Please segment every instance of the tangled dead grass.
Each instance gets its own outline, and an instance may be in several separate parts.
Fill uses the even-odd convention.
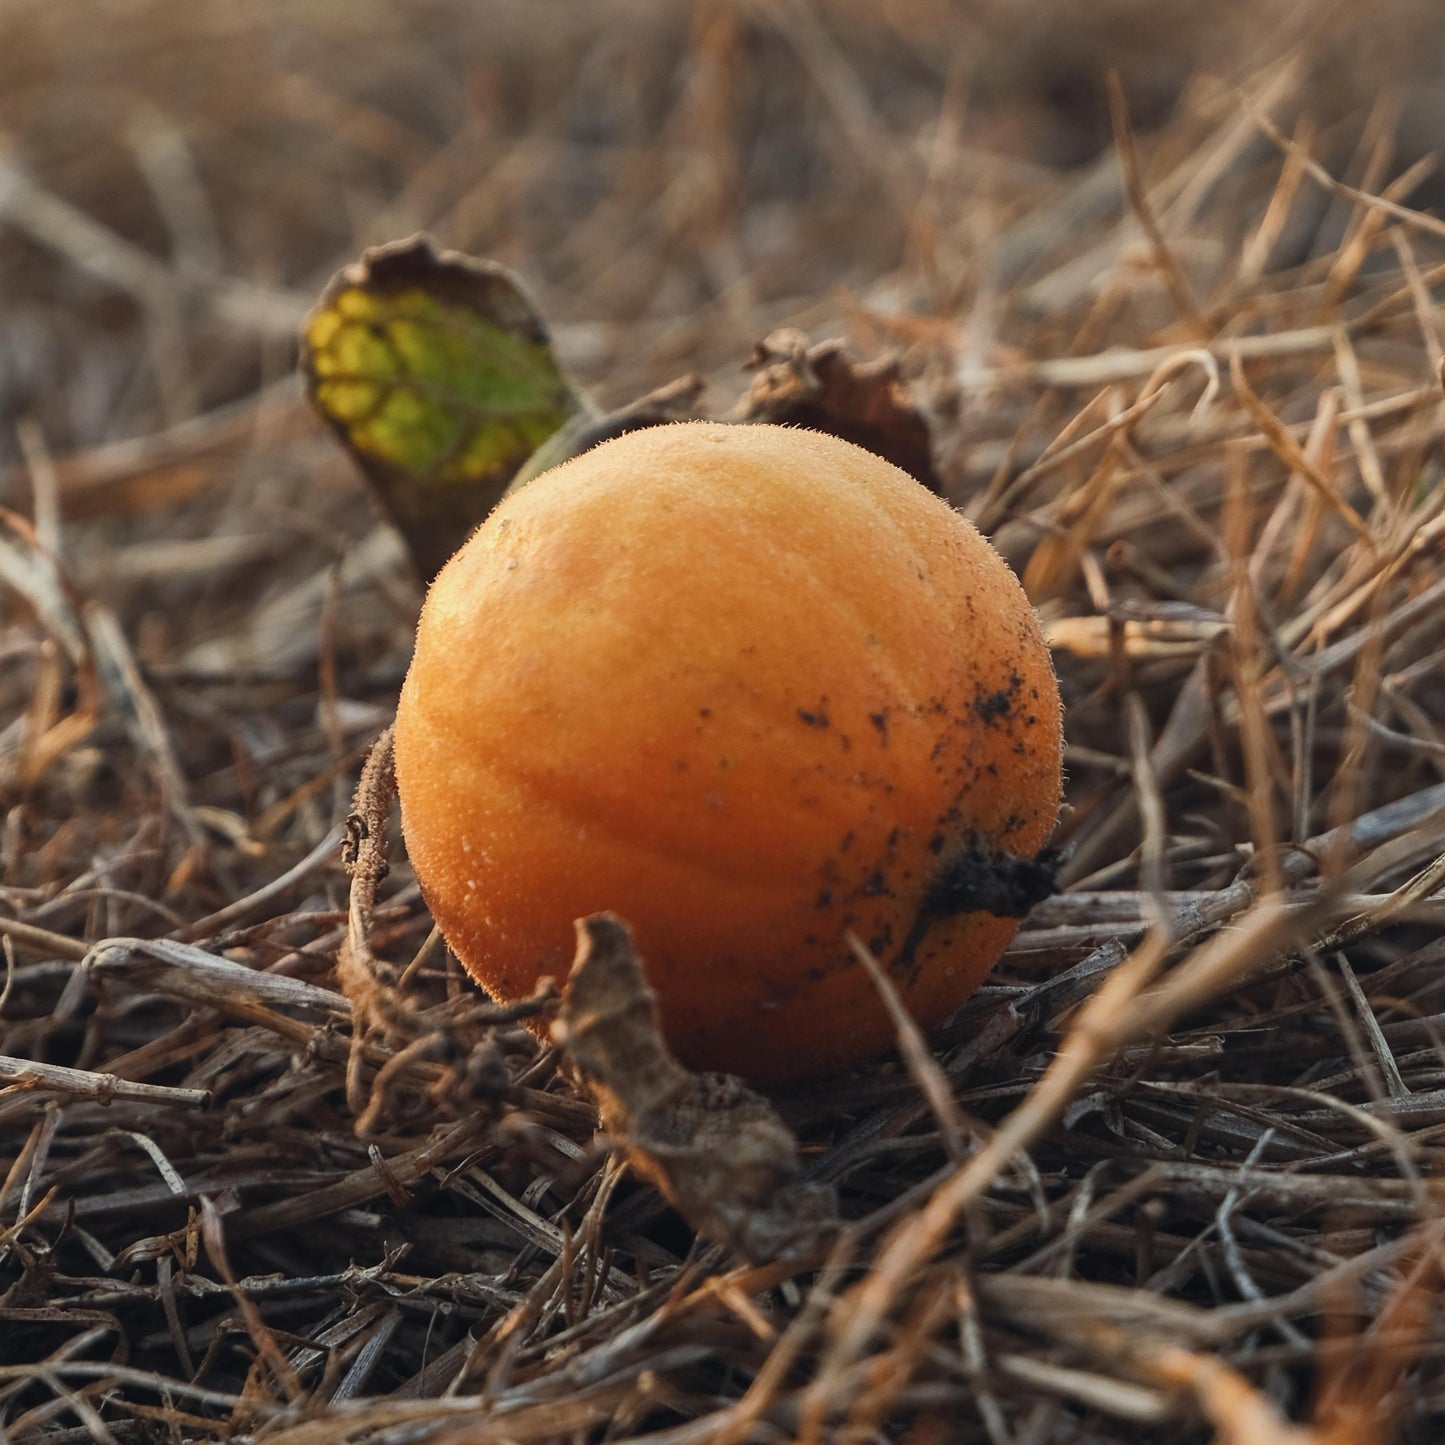
[[[496,5],[485,47],[453,6],[253,11],[146,3],[77,27],[74,5],[14,9],[0,219],[8,330],[3,386],[19,449],[4,484],[0,886],[0,1414],[6,1438],[429,1442],[887,1440],[1311,1442],[1436,1439],[1445,1410],[1443,1263],[1445,658],[1441,223],[1409,207],[1424,170],[1393,158],[1388,106],[1332,151],[1336,105],[1293,40],[1187,92],[1158,130],[1135,139],[1119,92],[1108,153],[1070,173],[972,141],[936,49],[940,7],[698,6],[646,22],[627,4],[559,33],[543,65],[521,6]],[[749,343],[782,322],[902,351],[947,490],[1018,565],[1050,631],[1069,705],[1065,891],[1035,911],[990,984],[922,1051],[780,1100],[814,1182],[836,1186],[847,1225],[824,1256],[750,1267],[705,1244],[595,1138],[595,1110],[529,1035],[480,999],[442,948],[400,856],[366,923],[380,978],[339,979],[348,898],[339,850],[360,759],[390,715],[419,599],[401,553],[288,379],[293,324],[331,269],[363,244],[422,226],[528,272],[573,364],[618,401],[695,368],[730,402]],[[1038,108],[988,111],[1000,137]]]

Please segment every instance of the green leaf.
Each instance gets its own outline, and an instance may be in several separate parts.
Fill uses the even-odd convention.
[[[562,374],[552,354],[545,325],[519,281],[503,267],[450,252],[438,253],[424,236],[371,249],[335,278],[303,326],[302,365],[311,402],[340,436],[405,535],[420,572],[429,579],[498,501],[531,455],[565,426],[589,420],[592,408]]]

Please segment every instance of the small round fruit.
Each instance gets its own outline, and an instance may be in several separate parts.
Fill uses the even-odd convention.
[[[979,908],[940,916],[940,900],[968,909],[966,878],[986,875],[998,853],[1031,860],[1054,826],[1061,789],[1061,705],[1048,651],[1020,583],[980,533],[905,473],[864,450],[825,434],[774,426],[683,423],[629,433],[536,478],[502,503],[433,582],[397,715],[395,751],[405,839],[426,899],[457,957],[494,997],[510,1001],[569,971],[578,917],[609,909],[631,924],[672,1048],[685,1063],[772,1085],[822,1075],[885,1051],[895,1030],[847,935],[871,949],[922,1026],[937,1024],[980,984],[1018,925]]]

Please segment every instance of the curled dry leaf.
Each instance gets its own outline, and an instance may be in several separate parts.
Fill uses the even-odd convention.
[[[756,346],[749,366],[756,373],[750,388],[735,410],[736,421],[793,425],[825,432],[855,443],[897,465],[936,493],[942,489],[934,468],[931,431],[927,420],[911,399],[899,373],[897,356],[889,354],[867,363],[855,362],[840,339],[811,344],[803,332],[786,328],[775,331]]]
[[[598,914],[577,922],[578,950],[552,1034],[574,1062],[598,1103],[603,1130],[625,1148],[631,1166],[651,1181],[706,1239],[729,1245],[755,1264],[807,1251],[821,1243],[836,1220],[832,1190],[798,1183],[797,1141],[769,1102],[730,1075],[689,1072],[671,1055],[662,1039],[656,1003],[625,925],[613,915]]]

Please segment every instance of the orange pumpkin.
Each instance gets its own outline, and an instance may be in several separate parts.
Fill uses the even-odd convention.
[[[1017,929],[1008,878],[1041,850],[1055,822],[1061,787],[1061,706],[1051,660],[1030,606],[1012,571],[972,526],[901,470],[836,437],[789,428],[687,422],[626,434],[536,478],[502,503],[433,582],[397,714],[395,753],[406,844],[428,903],[455,953],[492,996],[509,1001],[569,972],[577,917],[610,909],[631,924],[673,1049],[684,1062],[771,1085],[821,1075],[885,1051],[895,1032],[846,935],[855,933],[888,970],[904,1002],[925,1028],[943,1019],[977,987]]]

